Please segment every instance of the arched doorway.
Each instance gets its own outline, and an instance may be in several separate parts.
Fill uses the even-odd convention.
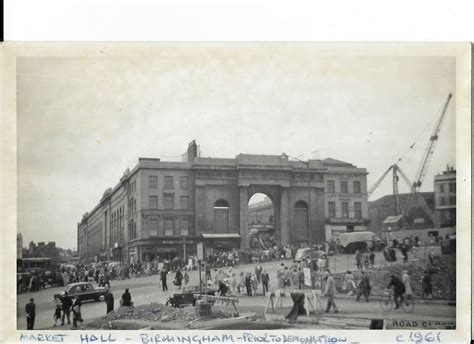
[[[308,242],[308,204],[304,201],[300,200],[295,203],[293,208],[294,214],[294,228],[292,228],[294,235],[295,241],[302,242]]]
[[[216,201],[213,207],[214,213],[214,224],[215,228],[214,228],[216,233],[225,233],[229,232],[229,212],[230,206],[228,202],[225,200],[221,199]]]
[[[249,247],[257,249],[268,249],[276,244],[277,240],[276,235],[275,207],[270,197],[263,193],[255,193],[250,198],[248,202],[248,216],[247,220],[249,235]]]

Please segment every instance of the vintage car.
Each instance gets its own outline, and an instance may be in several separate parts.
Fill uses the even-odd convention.
[[[94,287],[91,283],[85,282],[81,282],[75,283],[68,284],[63,292],[54,295],[54,299],[59,299],[63,297],[66,291],[70,297],[78,296],[81,301],[86,301],[90,300],[97,301],[101,301],[105,300],[105,294],[107,293],[107,289],[103,287]]]

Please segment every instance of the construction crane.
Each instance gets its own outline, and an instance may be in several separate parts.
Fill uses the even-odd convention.
[[[442,124],[445,117],[447,108],[452,97],[452,94],[450,93],[445,103],[441,114],[438,119],[432,134],[430,137],[428,144],[425,150],[416,174],[414,181],[411,185],[411,191],[406,202],[402,212],[406,220],[409,210],[412,206],[414,199],[417,199],[420,204],[425,211],[431,218],[436,225],[437,221],[433,213],[422,197],[418,194],[420,189],[428,167],[433,155],[436,144],[438,140]]]
[[[434,151],[444,117],[451,98],[452,98],[452,94],[450,93],[443,108],[442,112],[436,123],[435,128],[431,136],[428,144],[425,150],[416,175],[415,182],[411,182],[404,172],[400,168],[397,164],[391,165],[382,175],[369,190],[367,194],[368,198],[374,192],[391,170],[393,175],[392,180],[393,184],[394,206],[394,211],[395,215],[402,214],[405,221],[412,206],[415,199],[419,205],[436,226],[437,220],[434,213],[419,192],[421,186]],[[399,174],[410,188],[411,191],[402,211],[398,194],[398,188]],[[413,143],[410,147],[411,149],[414,145]]]

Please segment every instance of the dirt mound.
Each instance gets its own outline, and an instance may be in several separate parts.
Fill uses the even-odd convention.
[[[188,321],[192,321],[196,319],[195,311],[193,307],[177,308],[169,307],[159,303],[153,303],[146,305],[139,305],[135,307],[121,307],[101,318],[108,321],[131,319],[150,321],[157,321],[166,322],[178,320]]]

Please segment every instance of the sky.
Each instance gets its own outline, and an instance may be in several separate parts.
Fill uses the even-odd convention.
[[[55,241],[59,247],[76,249],[77,225],[83,215],[98,203],[105,189],[114,186],[127,168],[133,168],[140,157],[155,157],[176,162],[190,141],[196,139],[203,157],[234,157],[240,153],[279,155],[283,153],[303,159],[332,157],[367,169],[369,189],[387,168],[401,157],[400,166],[410,178],[414,178],[429,137],[449,93],[455,95],[455,59],[450,57],[416,57],[322,56],[312,44],[227,44],[190,44],[186,45],[165,45],[141,56],[48,57],[21,57],[17,61],[18,181],[18,231],[23,234],[25,247],[29,241]],[[450,102],[439,140],[421,190],[433,191],[433,177],[449,164],[455,166],[455,101]],[[389,175],[369,199],[373,200],[392,192]],[[401,183],[400,193],[409,189]]]

